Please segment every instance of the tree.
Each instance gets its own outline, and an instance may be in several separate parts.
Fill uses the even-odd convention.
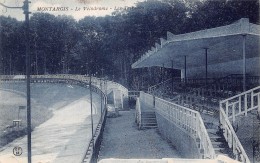
[[[17,72],[18,71],[22,71],[21,69],[17,68],[16,64],[19,64],[22,59],[24,59],[23,49],[21,48],[23,43],[19,41],[22,40],[22,33],[20,33],[21,29],[21,22],[20,22],[13,18],[9,17],[0,16],[0,59],[1,65],[0,63],[1,73],[4,74],[13,74]]]

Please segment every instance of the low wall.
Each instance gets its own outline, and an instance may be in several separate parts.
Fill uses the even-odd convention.
[[[201,157],[201,155],[199,152],[196,141],[191,137],[184,131],[171,122],[166,119],[162,116],[160,114],[156,113],[157,124],[158,126],[159,131],[164,138],[168,139],[177,150],[183,158],[191,158],[196,159]]]

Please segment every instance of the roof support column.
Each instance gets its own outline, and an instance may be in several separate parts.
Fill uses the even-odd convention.
[[[173,95],[174,83],[174,78],[173,74],[174,76],[173,69],[173,60],[171,60],[171,70],[172,68],[171,72],[172,84],[172,93]]]
[[[152,81],[152,67],[148,67],[147,70],[148,68],[149,80],[150,81]],[[149,82],[148,85],[149,88],[152,84],[153,83]]]
[[[162,69],[162,76],[161,80],[163,83],[164,79],[164,64],[163,62]]]
[[[144,67],[142,67],[141,70],[141,89],[143,92],[144,88]]]
[[[242,35],[243,37],[243,91],[246,91],[246,35]]]
[[[205,48],[205,85],[207,85],[208,71],[208,48]]]
[[[184,78],[185,86],[187,83],[187,64],[186,63],[187,57],[185,54],[184,59]]]

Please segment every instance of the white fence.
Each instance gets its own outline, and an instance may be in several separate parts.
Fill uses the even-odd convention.
[[[230,98],[224,100],[220,102],[220,109],[221,107],[224,111],[225,109],[225,114],[229,117],[227,118],[232,118],[232,120],[234,123],[236,116],[243,115],[247,115],[248,112],[253,110],[257,108],[260,113],[260,86],[257,87],[252,89],[237,95]]]
[[[174,123],[176,126],[180,128],[185,130],[187,134],[188,134],[196,140],[199,139],[199,148],[204,152],[203,157],[204,158],[212,158],[212,159],[216,158],[216,155],[212,144],[202,119],[200,113],[196,111],[190,109],[170,102],[151,95],[143,92],[141,92],[140,95],[140,99],[141,101],[146,103],[147,104],[154,104],[157,113],[159,114],[170,122]]]
[[[225,138],[225,140],[228,142],[228,146],[233,150],[233,154],[235,154],[236,158],[236,160],[239,160],[243,162],[244,163],[250,163],[250,161],[244,149],[235,132],[227,116],[222,108],[220,108],[220,119],[221,129],[223,130],[223,134]]]
[[[113,98],[115,107],[124,109],[124,103],[127,104],[128,98],[128,89],[121,85],[112,81],[105,80],[100,78],[92,77],[91,79],[92,85],[100,89],[107,95],[111,92],[113,91],[114,98],[113,96]],[[62,74],[55,74],[53,75],[31,75],[31,79],[39,79],[43,78],[46,79],[50,79],[75,80],[76,82],[79,81],[89,83],[90,81],[90,77],[85,75]],[[0,75],[0,80],[13,80],[11,81],[24,80],[26,77],[24,75]]]
[[[51,75],[31,75],[31,78],[44,78],[61,79],[69,79],[83,81],[88,82],[90,81],[90,77],[85,75],[81,75],[67,74],[53,74]],[[100,88],[102,82],[103,85],[103,82],[107,82],[107,90],[111,90],[115,89],[119,90],[123,93],[125,97],[128,97],[128,89],[123,86],[122,85],[112,81],[106,80],[100,78],[92,77],[92,84]],[[0,75],[0,79],[20,79],[25,79],[25,75]]]
[[[252,89],[232,97],[227,99],[220,102],[220,124],[224,134],[224,136],[230,148],[232,148],[237,160],[247,163],[251,162],[250,161],[244,149],[235,132],[230,121],[230,118],[234,123],[235,121],[237,116],[243,115],[247,116],[248,112],[254,110],[258,109],[258,113],[260,113],[260,86],[257,87]]]

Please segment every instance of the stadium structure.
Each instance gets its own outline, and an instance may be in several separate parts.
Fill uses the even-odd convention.
[[[225,155],[233,159],[243,162],[255,162],[259,157],[259,144],[260,134],[259,130],[260,100],[260,60],[259,45],[260,26],[249,22],[248,18],[243,18],[229,25],[188,33],[175,35],[167,31],[167,39],[160,38],[161,43],[154,46],[138,60],[132,65],[132,69],[158,67],[176,69],[181,70],[181,77],[177,78],[172,73],[172,77],[148,88],[147,92],[141,92],[139,97],[137,106],[139,115],[139,124],[140,128],[145,127],[147,122],[144,117],[152,112],[156,115],[157,125],[159,130],[163,136],[173,142],[178,142],[177,149],[190,158],[215,158],[219,155]],[[247,129],[251,127],[250,131]]]
[[[160,38],[161,44],[156,43],[151,49],[132,65],[132,69],[158,67],[181,70],[181,77],[175,77],[173,73],[170,78],[150,87],[145,91],[131,91],[119,84],[105,79],[92,78],[88,76],[63,74],[57,75],[31,75],[31,83],[65,84],[71,90],[76,85],[88,89],[92,99],[92,92],[98,98],[94,101],[96,116],[93,122],[91,101],[91,123],[85,123],[85,112],[79,112],[71,124],[63,118],[64,112],[54,112],[61,115],[56,121],[49,121],[37,128],[32,133],[32,139],[39,140],[43,135],[57,138],[49,141],[43,136],[42,142],[47,140],[48,148],[43,147],[40,141],[33,142],[33,152],[38,154],[32,155],[33,159],[57,162],[72,162],[76,159],[80,162],[102,162],[106,163],[115,162],[174,162],[185,163],[190,162],[211,163],[222,162],[220,163],[239,162],[247,163],[252,162],[259,162],[260,156],[260,59],[259,46],[260,26],[250,23],[248,19],[244,18],[229,25],[215,28],[177,35],[167,32],[167,39]],[[102,150],[101,146],[107,146],[103,142],[105,126],[109,102],[114,109],[124,110],[127,106],[129,98],[136,98],[135,113],[135,120],[139,130],[157,128],[161,136],[173,144],[178,152],[182,154],[183,158],[143,159],[99,159]],[[10,145],[0,151],[0,161],[25,161],[27,156],[13,156],[10,152],[13,146],[26,148],[26,138],[15,141]],[[6,86],[5,91],[9,91],[19,83],[29,79],[24,76],[5,76],[0,76],[1,86]],[[20,119],[14,120],[14,125],[5,130],[19,130]],[[64,110],[71,110],[65,114],[70,119],[72,114],[77,112],[73,108],[65,107]],[[68,124],[73,128],[78,127],[77,132],[69,132],[66,128]],[[24,96],[24,92],[16,90],[20,94]],[[54,135],[46,135],[47,129],[49,129],[49,133]],[[52,154],[55,149],[58,155]],[[66,134],[58,138],[60,134]],[[121,137],[127,136],[122,133]],[[43,149],[39,148],[40,144]],[[60,132],[62,128],[64,132]]]

